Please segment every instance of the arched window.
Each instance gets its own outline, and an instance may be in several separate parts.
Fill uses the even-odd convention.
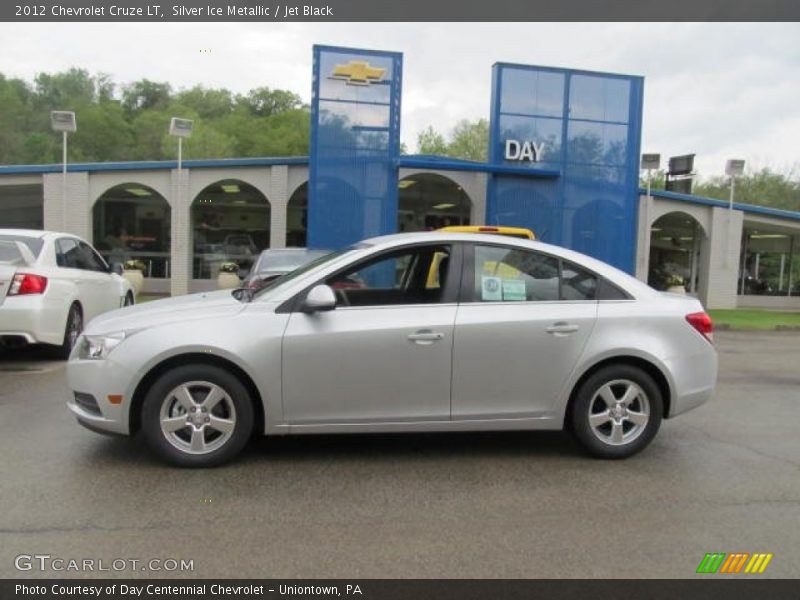
[[[241,270],[248,270],[260,252],[270,246],[270,205],[266,197],[253,186],[242,181],[230,179],[217,182],[206,187],[194,199],[191,210],[193,239],[193,279],[207,279],[216,277],[222,264],[226,262],[235,262]]]
[[[109,264],[122,263],[127,260],[136,259],[145,264],[145,277],[161,278],[170,277],[170,248],[171,214],[170,206],[164,197],[150,187],[133,182],[114,186],[102,194],[97,200],[93,208],[93,244]]]

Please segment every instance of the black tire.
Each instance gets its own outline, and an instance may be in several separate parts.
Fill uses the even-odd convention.
[[[135,301],[132,293],[128,292],[125,297],[123,305],[125,307],[134,305]]]
[[[237,377],[225,369],[212,365],[197,364],[182,366],[168,371],[158,378],[146,394],[142,408],[141,424],[145,439],[152,450],[169,463],[181,467],[213,467],[229,461],[243,449],[253,431],[254,413],[252,399],[247,389]],[[187,446],[191,444],[197,427],[188,424],[172,433],[162,431],[162,417],[177,420],[185,418],[188,422],[190,415],[184,408],[182,413],[180,403],[172,392],[189,382],[200,382],[217,386],[224,392],[225,398],[218,403],[213,410],[219,408],[224,411],[215,415],[210,412],[206,420],[216,417],[235,422],[230,433],[218,432],[210,422],[207,429],[201,424],[203,440],[208,440],[210,446],[219,443],[217,447],[196,454]],[[202,404],[204,385],[187,388],[197,404],[196,413]],[[221,438],[213,438],[217,433]],[[221,440],[226,434],[228,439]]]
[[[571,409],[571,424],[573,434],[588,453],[598,458],[611,459],[627,458],[644,449],[654,438],[660,426],[663,414],[663,401],[661,391],[649,374],[635,366],[621,364],[603,367],[587,379],[577,391]],[[629,391],[633,399],[627,407],[621,407],[614,401],[615,408],[608,408],[609,389],[613,400],[625,399],[625,393]],[[645,423],[642,416],[646,412],[648,416]]]
[[[61,345],[52,347],[54,354],[57,358],[65,360],[68,359],[75,344],[79,336],[83,329],[83,317],[80,305],[73,303],[70,308],[66,320],[64,337]]]

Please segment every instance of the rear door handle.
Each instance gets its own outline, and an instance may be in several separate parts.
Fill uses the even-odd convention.
[[[444,334],[440,332],[434,332],[430,330],[421,330],[408,335],[408,339],[413,342],[420,345],[430,345],[444,338]]]
[[[579,326],[578,325],[562,322],[558,322],[546,328],[546,332],[554,335],[559,337],[571,334],[579,330]]]

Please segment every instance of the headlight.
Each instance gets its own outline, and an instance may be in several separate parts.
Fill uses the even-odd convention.
[[[79,358],[84,359],[104,360],[111,352],[111,351],[130,335],[123,331],[102,335],[84,335],[83,340],[80,346]]]

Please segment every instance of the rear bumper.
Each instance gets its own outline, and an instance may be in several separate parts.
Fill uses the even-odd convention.
[[[59,345],[63,342],[65,319],[62,319],[61,310],[49,305],[44,295],[27,295],[15,297],[6,297],[0,308],[0,337],[20,337],[29,343],[45,343]]]
[[[669,412],[665,417],[670,418],[684,413],[701,405],[710,399],[716,386],[718,367],[718,361],[716,352],[710,345],[706,352],[685,356],[676,357],[666,362],[668,370],[673,376],[672,386],[672,395]]]

